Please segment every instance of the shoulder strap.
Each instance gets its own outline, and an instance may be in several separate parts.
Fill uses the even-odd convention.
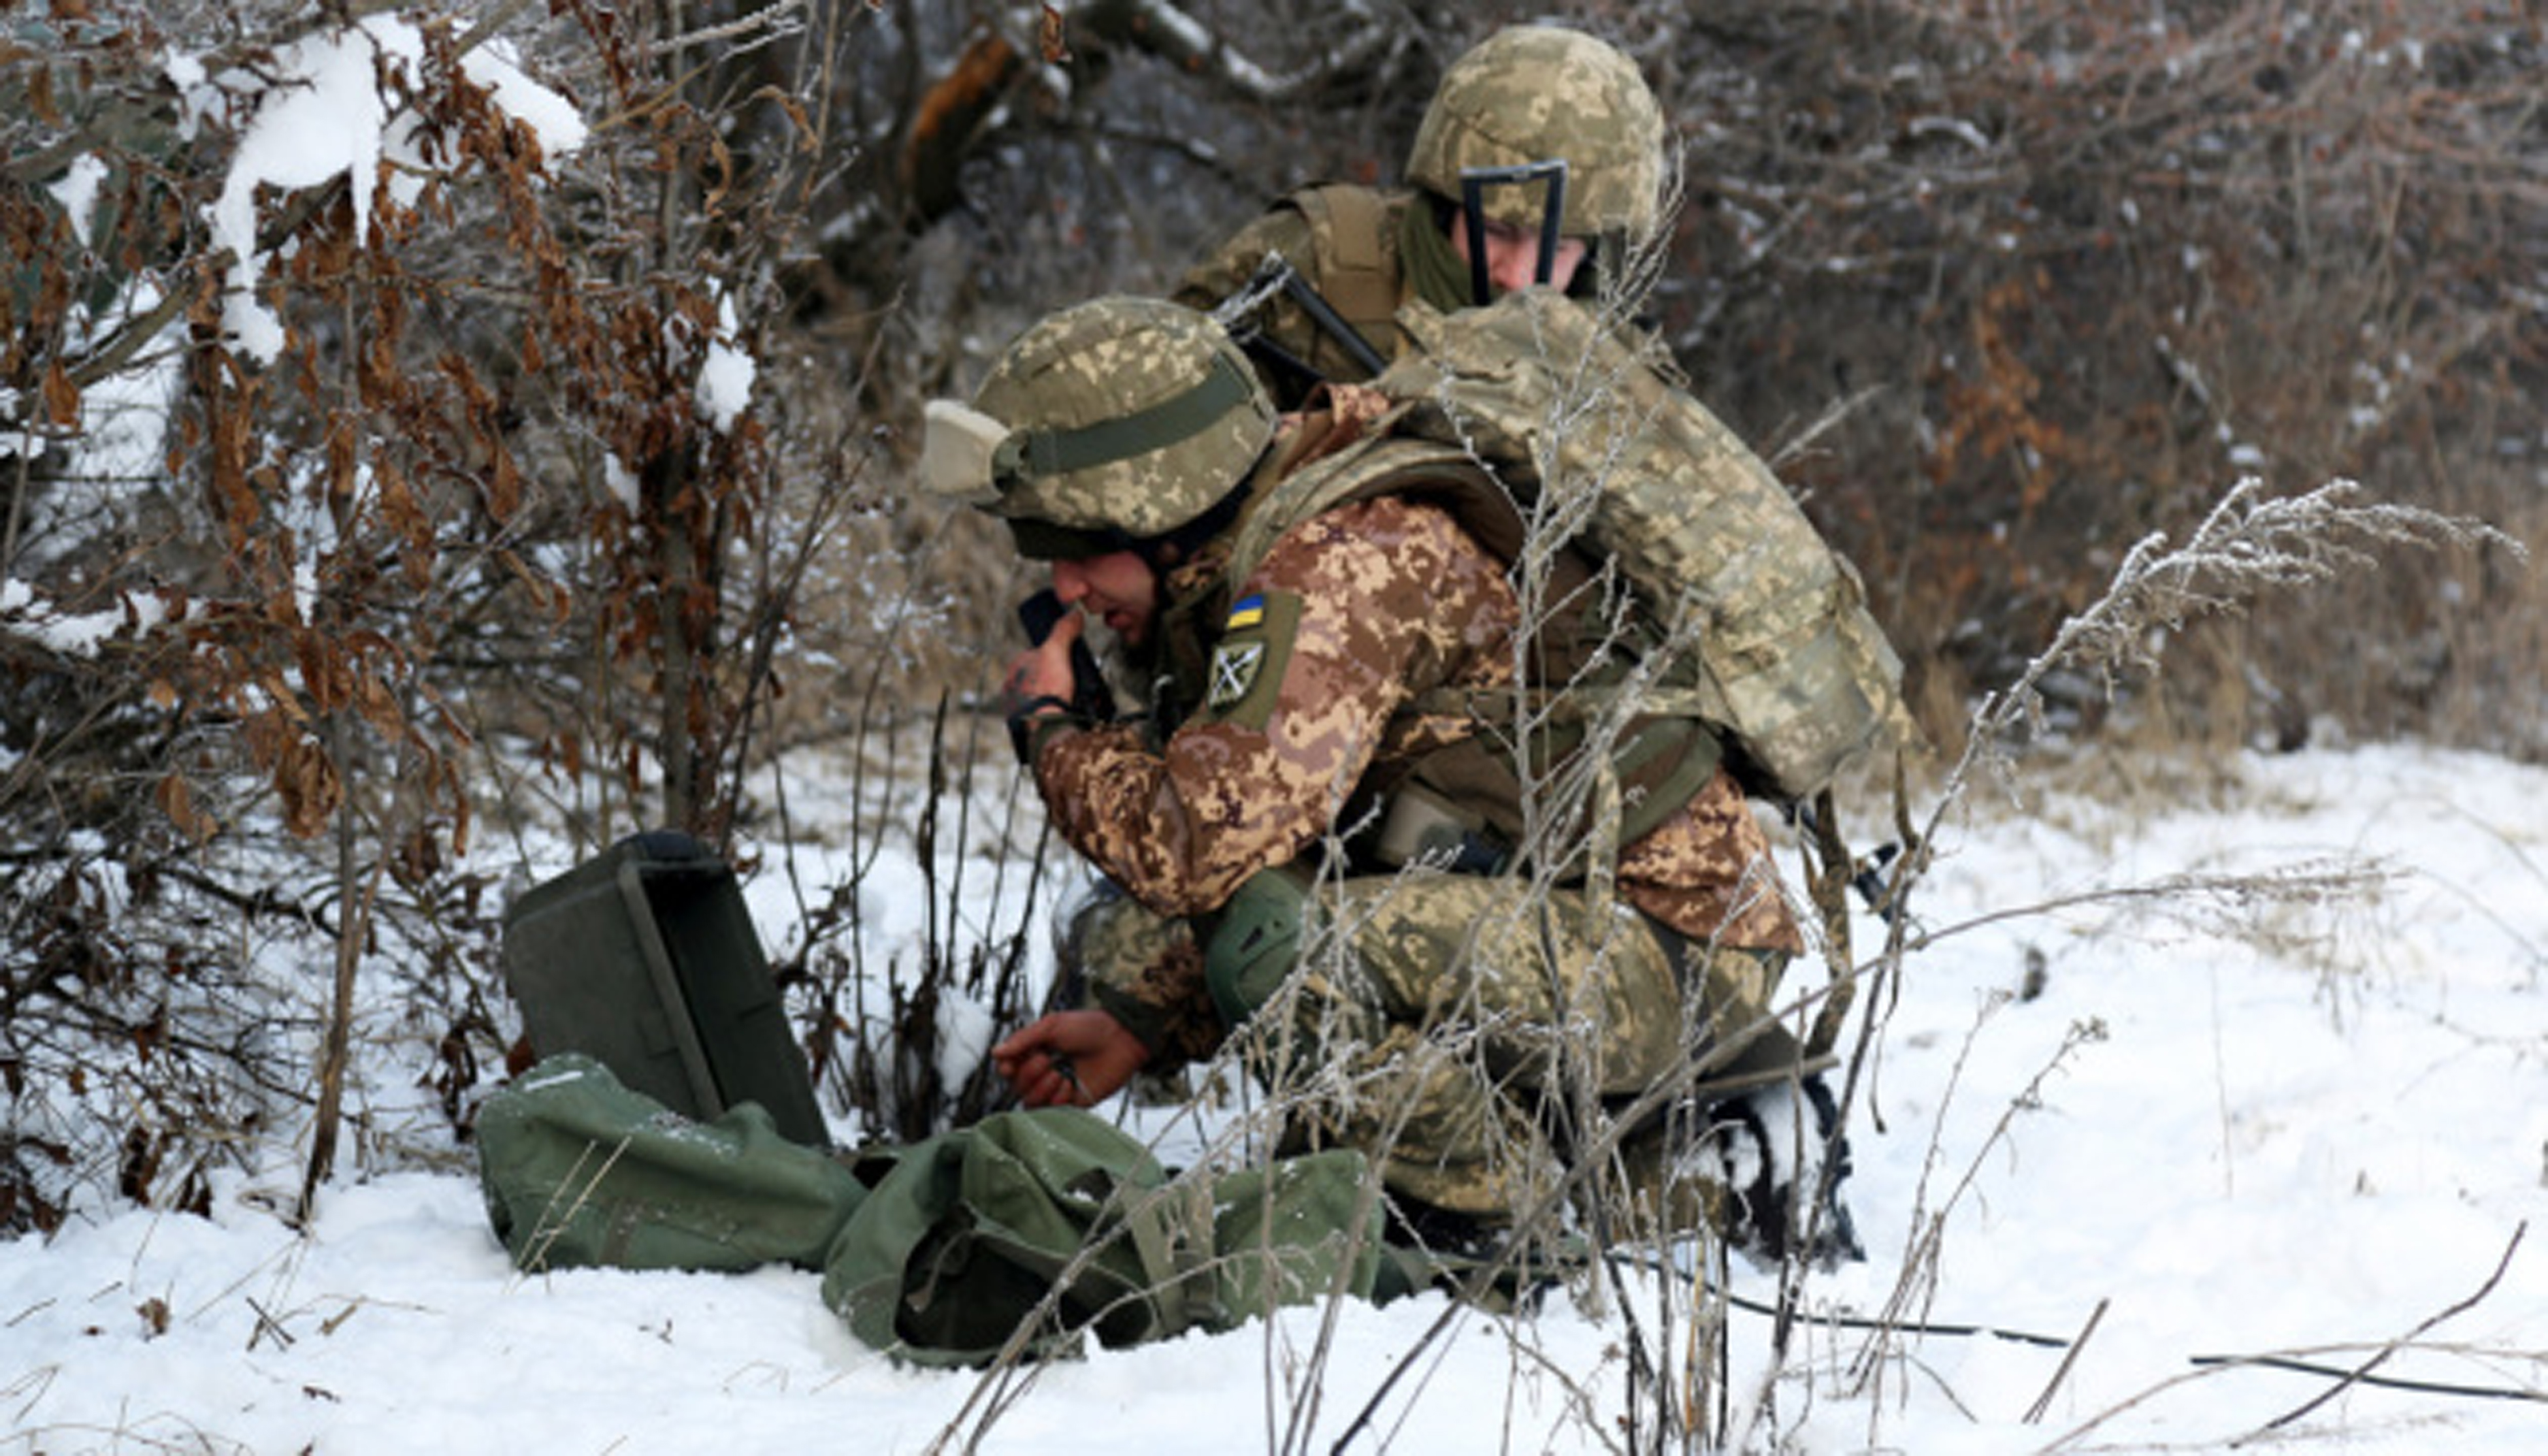
[[[1249,506],[1239,523],[1223,580],[1233,590],[1248,577],[1285,532],[1315,516],[1347,503],[1402,492],[1445,502],[1486,548],[1509,562],[1520,549],[1524,526],[1506,491],[1467,452],[1460,447],[1386,433],[1394,413],[1374,426],[1374,434],[1281,479]]]
[[[1286,200],[1309,222],[1318,254],[1316,287],[1338,314],[1367,337],[1377,337],[1394,324],[1402,290],[1401,273],[1392,244],[1394,208],[1388,195],[1374,188],[1350,184],[1329,184],[1298,190]]]

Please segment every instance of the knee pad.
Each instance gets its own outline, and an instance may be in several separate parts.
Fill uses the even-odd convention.
[[[1225,1025],[1235,1031],[1280,991],[1296,962],[1313,886],[1306,871],[1288,864],[1263,870],[1242,883],[1224,908],[1205,952],[1206,984]]]

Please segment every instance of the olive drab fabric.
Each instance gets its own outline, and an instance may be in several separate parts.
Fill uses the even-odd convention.
[[[1401,306],[1414,296],[1415,282],[1403,262],[1410,228],[1440,234],[1428,209],[1413,191],[1329,183],[1288,193],[1187,271],[1169,297],[1180,305],[1209,313],[1245,290],[1268,255],[1281,257],[1384,359],[1395,358],[1409,346],[1395,318]],[[1310,372],[1260,365],[1259,373],[1279,406],[1297,409],[1318,380],[1362,381],[1369,373],[1342,341],[1318,323],[1298,301],[1278,291],[1261,300],[1245,325]],[[1470,287],[1464,268],[1452,272],[1457,290],[1429,300],[1440,307],[1458,307]]]
[[[1086,1330],[1108,1346],[1130,1345],[1196,1329],[1224,1330],[1283,1305],[1373,1294],[1381,1256],[1379,1205],[1363,1193],[1365,1161],[1350,1148],[1277,1160],[1213,1177],[1169,1177],[1138,1142],[1103,1120],[1075,1108],[1002,1113],[877,1159],[886,1168],[828,1252],[822,1297],[864,1342],[921,1365],[981,1364],[997,1356],[1024,1327],[1023,1350],[1039,1356],[1075,1351]]]
[[[546,1059],[485,1102],[477,1123],[481,1175],[492,1228],[523,1270],[595,1267],[734,1272],[776,1262],[823,1271],[822,1298],[868,1344],[919,1365],[979,1364],[997,1355],[1022,1328],[1028,1354],[1069,1353],[1088,1330],[1109,1346],[1232,1326],[1272,1309],[1333,1296],[1368,1298],[1381,1286],[1381,1223],[1360,1153],[1344,1148],[1172,1178],[1135,1138],[1074,1108],[1005,1113],[903,1148],[867,1149],[852,1163],[776,1137],[759,1106],[745,1103],[710,1124],[695,1123],[623,1086],[598,1061],[569,1052]]]
[[[1408,182],[1452,201],[1462,198],[1462,173],[1561,159],[1569,164],[1562,234],[1586,238],[1621,233],[1641,239],[1658,225],[1662,193],[1665,128],[1661,109],[1631,57],[1592,36],[1555,27],[1529,25],[1504,28],[1461,56],[1445,73],[1421,121],[1405,173]],[[1480,202],[1490,220],[1535,230],[1542,219],[1540,189],[1508,186],[1486,189]]]
[[[1419,346],[1373,386],[1409,410],[1396,427],[1470,448],[1519,497],[1582,515],[1585,540],[1623,569],[1656,619],[1694,645],[1700,680],[1678,707],[1720,728],[1755,789],[1789,799],[1809,797],[1861,755],[1916,746],[1919,736],[1899,695],[1901,664],[1867,609],[1857,571],[1825,542],[1778,479],[1737,436],[1579,303],[1537,289],[1448,316],[1412,306],[1401,320]]]
[[[743,1103],[708,1124],[691,1121],[620,1083],[598,1060],[567,1051],[547,1057],[483,1104],[474,1125],[479,1167],[492,1227],[519,1267],[528,1270],[592,1266],[736,1270],[774,1261],[815,1267],[864,1192],[853,1173],[820,1150],[781,1138],[759,1103]]]
[[[1008,521],[1022,553],[1034,559],[1092,554],[1138,539],[1162,536],[1204,514],[1247,475],[1274,431],[1274,409],[1246,360],[1218,325],[1193,311],[1157,300],[1114,296],[1049,316],[1005,348],[973,396],[969,412],[977,422],[1007,431],[978,456],[986,481],[930,480],[931,488],[971,500]],[[933,411],[927,452],[941,454],[948,413]]]

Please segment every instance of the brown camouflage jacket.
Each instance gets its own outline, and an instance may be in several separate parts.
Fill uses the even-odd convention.
[[[1075,849],[1154,913],[1179,918],[1215,911],[1252,874],[1292,861],[1321,841],[1359,785],[1472,731],[1466,719],[1415,715],[1404,709],[1419,694],[1438,688],[1489,690],[1509,683],[1520,611],[1504,567],[1442,508],[1389,495],[1331,509],[1286,531],[1221,609],[1218,557],[1195,562],[1163,584],[1171,602],[1210,601],[1203,626],[1161,645],[1207,662],[1203,698],[1161,745],[1133,723],[1046,732],[1037,739],[1034,774],[1056,828]],[[1693,939],[1794,953],[1802,943],[1780,899],[1745,886],[1747,868],[1767,860],[1768,844],[1741,790],[1723,770],[1684,808],[1620,853],[1617,883],[1623,899]],[[1146,994],[1190,997],[1208,1007],[1196,964],[1191,985],[1150,985]],[[1297,437],[1277,457],[1296,465],[1303,456]],[[1170,609],[1162,623],[1197,620]]]

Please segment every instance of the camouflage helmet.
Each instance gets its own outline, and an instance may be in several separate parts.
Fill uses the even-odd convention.
[[[1632,58],[1597,38],[1557,27],[1530,25],[1504,28],[1460,57],[1445,73],[1419,126],[1405,172],[1408,181],[1455,204],[1462,199],[1462,174],[1473,169],[1503,169],[1559,158],[1568,164],[1561,234],[1590,239],[1611,231],[1639,237],[1652,231],[1659,219],[1665,126],[1660,107]],[[1526,228],[1540,225],[1543,193],[1535,186],[1489,188],[1481,199],[1488,220]]]
[[[1167,535],[1203,516],[1246,477],[1275,431],[1275,410],[1245,357],[1209,316],[1163,301],[1110,296],[1055,313],[1026,330],[1001,353],[968,407],[932,401],[921,470],[930,487],[1007,519],[1021,553],[1033,559],[1076,559]]]

